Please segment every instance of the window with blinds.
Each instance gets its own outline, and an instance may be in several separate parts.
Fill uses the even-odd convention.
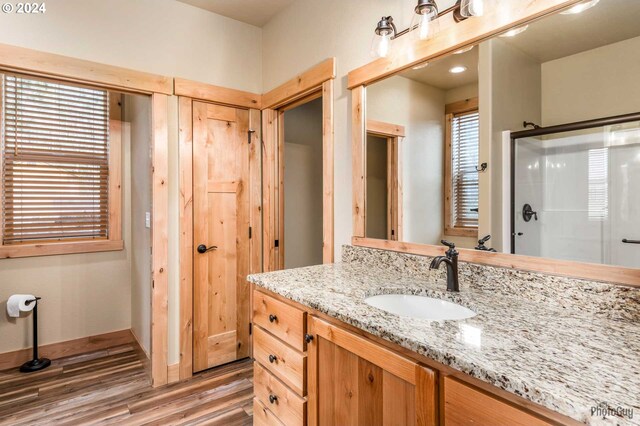
[[[109,96],[107,91],[18,75],[4,74],[2,80],[2,245],[80,240],[108,239],[109,222]]]
[[[450,189],[450,227],[455,228],[477,230],[478,222],[479,177],[476,168],[478,164],[479,140],[479,114],[477,110],[469,112],[454,114],[450,117]]]

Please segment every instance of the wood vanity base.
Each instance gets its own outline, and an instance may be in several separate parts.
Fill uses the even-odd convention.
[[[255,425],[284,424],[288,426],[313,425],[484,425],[501,426],[574,425],[578,422],[413,352],[263,289],[256,289],[254,296],[254,353],[258,375],[255,381],[255,396],[254,412],[259,409],[261,415],[254,415]]]

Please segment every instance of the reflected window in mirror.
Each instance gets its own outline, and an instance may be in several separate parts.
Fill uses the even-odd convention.
[[[476,237],[478,233],[479,172],[477,168],[479,151],[479,122],[478,99],[474,98],[446,105],[445,167],[445,236],[457,236]]]

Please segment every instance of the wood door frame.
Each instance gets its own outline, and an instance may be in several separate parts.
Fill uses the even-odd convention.
[[[0,44],[0,70],[16,72],[70,82],[86,84],[121,92],[148,95],[151,102],[151,113],[152,189],[152,281],[151,308],[151,377],[153,386],[159,386],[167,383],[168,369],[167,363],[168,307],[168,219],[169,215],[168,196],[169,179],[168,174],[168,95],[173,94],[173,78],[153,74],[15,46]]]
[[[282,169],[284,162],[282,158],[284,150],[280,148],[284,142],[281,115],[285,111],[322,96],[323,122],[323,156],[323,263],[332,263],[334,259],[334,111],[333,103],[334,91],[333,81],[336,75],[336,58],[329,58],[274,89],[264,94],[262,98],[263,130],[262,156],[263,160],[263,199],[264,213],[263,265],[265,271],[273,271],[284,267],[284,219],[283,174]],[[275,241],[279,241],[279,247],[275,247]]]
[[[387,143],[387,188],[391,187],[393,191],[387,191],[387,240],[393,240],[402,241],[403,233],[403,215],[402,166],[402,148],[400,142],[400,138],[405,138],[405,126],[372,120],[367,120],[366,125],[366,134],[386,139]],[[365,194],[366,192],[366,179],[365,181]]]
[[[179,155],[179,259],[180,266],[179,277],[180,308],[179,319],[179,344],[180,352],[178,366],[180,381],[192,377],[193,373],[193,255],[194,251],[193,228],[193,101],[199,101],[249,110],[250,146],[249,154],[250,170],[250,225],[252,229],[252,237],[249,241],[250,253],[250,273],[262,272],[262,184],[260,146],[262,131],[260,123],[261,118],[260,111],[255,107],[261,104],[261,95],[200,83],[176,79],[175,93],[178,97]],[[253,285],[250,284],[250,294],[253,295]]]
[[[501,2],[498,8],[487,5],[488,14],[458,23],[453,22],[449,14],[441,18],[440,32],[427,40],[410,42],[407,49],[388,58],[380,58],[348,73],[348,87],[352,93],[351,117],[352,129],[352,179],[353,189],[352,208],[353,228],[352,245],[436,257],[444,252],[442,246],[366,238],[365,231],[366,220],[365,179],[366,103],[366,90],[367,86],[419,64],[449,55],[457,50],[480,43],[512,28],[526,24],[574,5],[581,0],[520,0],[509,2]],[[640,288],[640,269],[562,260],[460,249],[460,260],[472,263],[608,282]]]

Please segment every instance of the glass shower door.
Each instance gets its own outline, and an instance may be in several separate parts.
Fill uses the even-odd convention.
[[[627,123],[516,139],[514,162],[514,253],[558,259],[636,267],[640,266],[640,122]]]

